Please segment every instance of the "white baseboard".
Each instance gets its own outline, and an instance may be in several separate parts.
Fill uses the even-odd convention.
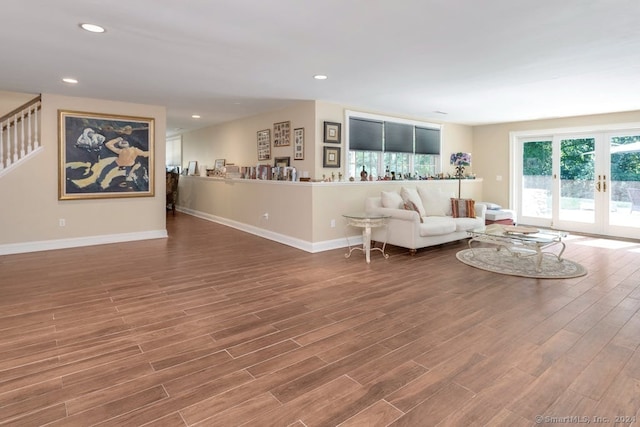
[[[225,218],[194,210],[177,206],[176,210],[196,217],[227,226],[280,243],[308,252],[314,253],[347,247],[348,245],[346,238],[337,239],[318,242],[311,242],[299,239],[286,235],[274,232]],[[362,236],[349,237],[349,242],[353,245],[362,244]]]
[[[9,244],[0,245],[0,255],[4,255],[52,250],[115,243],[162,238],[168,238],[166,230],[155,230],[146,232],[126,233],[110,235],[92,236],[76,238],[62,239]]]

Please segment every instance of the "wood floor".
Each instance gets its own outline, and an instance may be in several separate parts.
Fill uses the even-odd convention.
[[[589,268],[587,276],[563,280],[540,280],[498,275],[469,267],[454,259],[463,242],[418,251],[412,258],[405,249],[391,247],[388,261],[375,252],[367,266],[360,252],[345,260],[344,249],[311,254],[180,213],[167,217],[170,238],[0,257],[0,424],[21,426],[186,426],[494,426],[565,425],[589,418],[592,425],[636,425],[640,412],[640,243],[608,241],[575,236],[569,240],[565,256]]]

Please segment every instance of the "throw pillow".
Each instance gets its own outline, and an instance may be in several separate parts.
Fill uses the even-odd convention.
[[[502,209],[501,205],[489,202],[478,202],[479,204],[483,204],[485,205],[487,210],[500,210]]]
[[[413,202],[409,201],[408,202],[404,204],[404,209],[407,210],[412,210],[417,212],[419,216],[420,222],[421,223],[423,223],[423,217],[421,216],[420,215],[419,209],[417,207]]]
[[[403,200],[401,196],[398,192],[392,191],[386,192],[388,191],[381,191],[381,202],[383,207],[385,208],[402,209],[404,204]]]
[[[400,193],[402,199],[405,204],[410,201],[413,202],[417,209],[420,216],[425,216],[425,209],[423,205],[422,201],[416,189],[407,188],[402,186]]]
[[[424,207],[426,216],[446,216],[451,215],[450,209],[451,211],[450,195],[445,194],[439,189],[426,189],[421,187],[417,190]]]
[[[454,218],[467,217],[471,218],[475,218],[475,201],[472,199],[463,199],[451,198],[451,205],[453,216]]]

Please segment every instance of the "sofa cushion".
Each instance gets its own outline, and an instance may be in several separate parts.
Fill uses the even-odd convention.
[[[465,217],[474,218],[476,217],[475,210],[475,203],[473,199],[465,199],[451,198],[452,215],[454,218]]]
[[[423,204],[426,216],[451,216],[451,205],[450,198],[451,196],[444,193],[439,189],[428,190],[423,188],[418,188],[418,193]]]
[[[455,232],[456,230],[456,223],[453,218],[449,217],[428,216],[424,218],[424,222],[420,225],[419,229],[419,233],[421,237],[440,235],[443,235]]]
[[[456,227],[456,231],[468,231],[484,226],[484,221],[480,218],[472,218],[462,217],[453,219]]]
[[[404,204],[403,200],[401,196],[398,192],[394,191],[381,191],[381,197],[382,207],[398,209],[402,209]]]
[[[421,217],[425,216],[425,209],[423,205],[422,201],[415,188],[410,188],[402,187],[400,192],[403,202],[406,203],[410,201],[414,203],[418,210],[420,218]]]

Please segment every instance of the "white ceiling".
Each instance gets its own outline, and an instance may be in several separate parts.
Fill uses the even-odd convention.
[[[620,111],[640,110],[640,0],[625,0],[237,0],[1,0],[0,90],[31,93],[49,93],[167,106],[168,133],[202,127],[287,106],[298,100],[322,100],[378,112],[441,122],[481,124]],[[81,22],[97,23],[108,30],[103,34],[88,33],[78,28]],[[80,83],[73,86],[60,82],[64,76],[76,77]],[[312,79],[315,74],[329,75],[325,82]],[[191,114],[201,114],[201,120],[192,119]]]

